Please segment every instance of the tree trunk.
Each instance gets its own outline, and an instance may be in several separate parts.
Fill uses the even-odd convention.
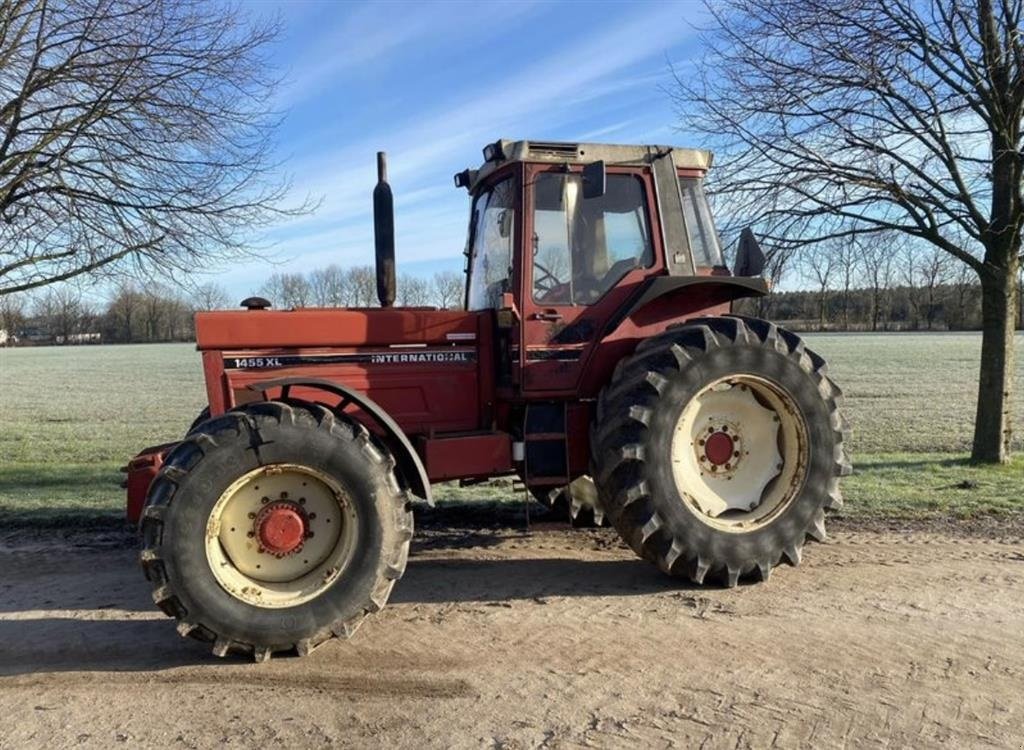
[[[972,455],[972,461],[987,463],[1006,463],[1010,461],[1011,433],[1011,398],[1014,375],[1014,336],[1017,289],[1015,272],[987,265],[981,274],[982,294],[982,347],[977,410]]]

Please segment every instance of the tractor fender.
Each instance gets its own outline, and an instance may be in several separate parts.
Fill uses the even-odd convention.
[[[421,459],[407,436],[386,410],[363,393],[332,381],[320,378],[289,377],[257,382],[247,386],[251,390],[263,392],[265,399],[269,390],[281,388],[281,399],[288,398],[289,391],[296,387],[320,390],[338,396],[341,400],[337,408],[341,409],[350,404],[357,406],[371,418],[380,429],[382,438],[396,460],[397,467],[412,492],[426,501],[430,506],[434,506],[429,478]]]
[[[635,291],[609,320],[603,332],[603,336],[608,336],[625,320],[658,299],[685,290],[692,292],[698,292],[704,297],[703,305],[711,306],[747,297],[758,297],[766,295],[769,291],[768,283],[761,277],[710,276],[699,275],[697,276],[659,276],[651,277],[641,283]]]

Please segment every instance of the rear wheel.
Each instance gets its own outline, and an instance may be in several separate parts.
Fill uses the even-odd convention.
[[[395,582],[404,571],[412,532],[412,515],[394,473],[394,461],[363,427],[318,405],[294,402],[259,402],[202,422],[171,452],[151,488],[143,514],[143,567],[154,588],[153,598],[163,611],[178,620],[179,633],[212,642],[215,655],[243,651],[262,661],[278,650],[304,653],[333,636],[349,637],[367,614],[383,607]]]
[[[847,426],[839,411],[841,393],[826,374],[824,360],[805,348],[799,337],[765,321],[728,316],[696,320],[642,342],[632,357],[622,362],[600,398],[593,450],[593,467],[602,501],[621,536],[636,552],[668,573],[700,582],[713,578],[734,586],[741,576],[755,572],[764,580],[783,557],[798,565],[805,536],[824,540],[824,508],[841,506],[838,479],[849,471],[843,446]]]

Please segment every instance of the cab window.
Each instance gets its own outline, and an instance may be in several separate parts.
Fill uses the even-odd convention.
[[[608,174],[606,192],[602,197],[584,200],[582,196],[582,177],[577,174],[546,172],[538,174],[532,186],[534,218],[532,243],[533,261],[532,294],[537,303],[551,305],[588,305],[598,300],[632,269],[653,265],[653,253],[646,211],[646,197],[643,182],[635,175]]]
[[[679,181],[682,199],[684,218],[695,265],[699,267],[712,267],[724,265],[723,255],[703,188],[701,179],[694,177],[680,177]]]
[[[510,291],[513,238],[515,223],[515,201],[514,180],[510,176],[479,193],[475,199],[471,215],[469,257],[469,276],[467,298],[467,310],[498,308],[502,293]]]

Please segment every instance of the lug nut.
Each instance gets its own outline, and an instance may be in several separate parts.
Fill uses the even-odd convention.
[[[315,512],[312,512],[308,514],[309,521],[310,520],[315,520],[317,516]]]

